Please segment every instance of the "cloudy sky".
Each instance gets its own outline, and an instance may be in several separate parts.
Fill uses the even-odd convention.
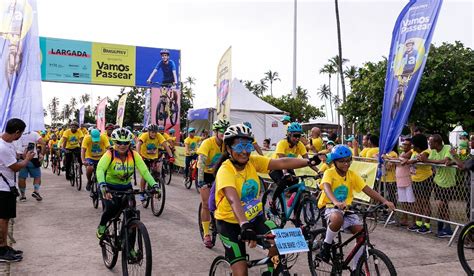
[[[228,47],[232,46],[233,77],[246,80],[259,81],[267,70],[279,72],[281,80],[274,85],[274,94],[278,96],[290,92],[292,84],[293,4],[293,0],[279,1],[240,1],[222,0],[218,1],[182,0],[165,1],[125,0],[72,0],[68,1],[54,0],[39,0],[38,5],[39,30],[40,36],[162,48],[181,49],[182,77],[192,76],[196,79],[195,94],[195,105],[201,107],[215,101],[215,89],[216,67],[221,56]],[[377,61],[388,54],[393,26],[398,14],[409,1],[366,1],[339,0],[342,33],[343,57],[350,60],[349,65],[361,66],[365,61]],[[318,87],[327,82],[327,77],[318,73],[327,60],[337,54],[337,43],[334,1],[312,0],[314,1],[299,1],[298,2],[298,33],[297,84],[309,90],[314,105],[319,106],[323,104],[315,95]],[[469,47],[473,47],[473,23],[474,6],[472,0],[444,0],[433,40],[434,45],[459,40]],[[42,82],[43,103],[46,107],[53,96],[59,97],[62,105],[73,96],[79,97],[83,93],[91,93],[94,99],[105,96],[114,97],[118,94],[120,87],[48,83]]]

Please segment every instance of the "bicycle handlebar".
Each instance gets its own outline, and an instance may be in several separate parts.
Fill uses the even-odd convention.
[[[319,175],[306,175],[296,176],[303,180],[309,178],[313,178],[315,180],[321,179],[322,177],[322,176],[318,174]]]
[[[383,209],[387,209],[388,208],[385,204],[381,203],[380,204],[372,206],[365,210],[357,206],[350,206],[348,209],[344,210],[345,214],[353,214],[358,213],[364,215],[370,214],[375,212],[383,208]],[[333,208],[338,209],[340,209],[336,206]]]

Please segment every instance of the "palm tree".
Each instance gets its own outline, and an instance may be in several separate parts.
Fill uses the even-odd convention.
[[[90,99],[90,95],[86,93],[82,95],[81,95],[80,99],[80,103],[83,104],[84,104],[88,103]]]
[[[69,106],[72,112],[74,113],[77,107],[77,101],[75,97],[72,97],[70,101]]]
[[[270,82],[270,89],[271,95],[273,98],[272,88],[273,82],[276,81],[281,81],[279,77],[278,72],[272,72],[270,69],[269,71],[265,73],[265,78],[263,79]]]
[[[70,118],[73,113],[73,111],[70,105],[71,104],[65,104],[63,107],[62,111],[63,117],[63,121],[68,122]]]
[[[328,99],[331,100],[332,96],[328,85],[324,84],[318,89],[317,95],[321,98],[319,99],[324,100],[326,109],[326,117],[328,117],[327,105],[326,102]],[[332,113],[332,103],[330,108],[331,110],[331,115]]]
[[[186,79],[185,83],[187,83],[191,88],[194,84],[195,86],[195,83],[196,79],[190,76],[189,75]]]
[[[329,78],[329,86],[328,86],[330,97],[328,97],[328,98],[330,102],[331,118],[332,120],[330,121],[334,121],[333,110],[332,100],[331,83],[331,76],[337,72],[335,67],[333,63],[329,59],[329,63],[323,66],[324,67],[320,69],[320,73],[323,73],[328,74]]]
[[[253,91],[255,88],[253,81],[249,80],[247,80],[243,82],[244,86],[250,91]]]
[[[258,97],[262,97],[267,90],[268,90],[268,86],[265,81],[265,79],[261,79],[260,82],[260,83],[254,85],[254,94],[258,96]]]
[[[346,70],[344,72],[344,77],[349,79],[349,85],[352,91],[352,81],[356,78],[358,77],[358,68],[355,66],[349,66],[351,67],[346,67]]]
[[[59,100],[57,97],[53,97],[51,100],[51,101],[48,106],[49,111],[51,116],[52,123],[54,124],[59,118]]]

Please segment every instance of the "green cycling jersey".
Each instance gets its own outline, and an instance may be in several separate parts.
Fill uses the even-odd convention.
[[[101,158],[97,166],[96,174],[98,183],[106,183],[113,186],[125,186],[130,184],[135,169],[136,167],[149,186],[154,186],[156,182],[150,173],[146,165],[138,152],[131,150],[127,151],[127,156],[124,161],[122,161],[115,150],[108,150]]]

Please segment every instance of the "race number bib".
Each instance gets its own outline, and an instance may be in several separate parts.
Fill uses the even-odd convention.
[[[262,203],[260,200],[256,199],[253,200],[248,202],[245,202],[243,206],[244,208],[245,214],[247,219],[250,221],[254,220],[262,211],[263,210]]]

